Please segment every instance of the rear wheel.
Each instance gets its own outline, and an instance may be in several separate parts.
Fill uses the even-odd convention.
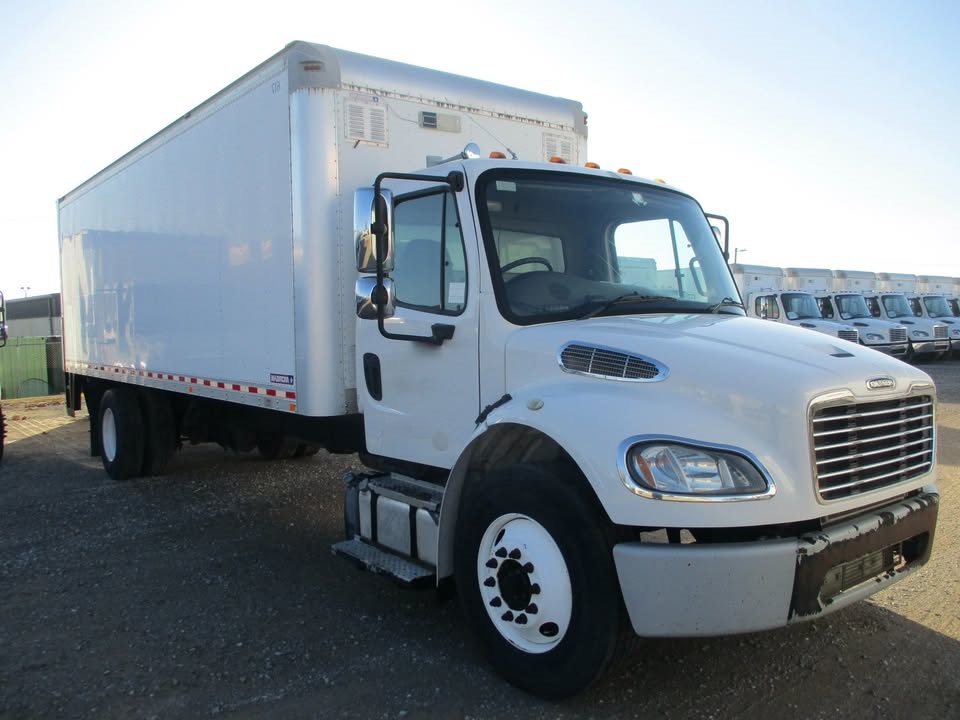
[[[128,388],[118,387],[107,390],[101,399],[98,420],[100,432],[101,458],[106,471],[114,480],[121,481],[137,477],[141,469],[144,453],[144,423],[135,391]]]
[[[540,466],[517,465],[498,472],[487,480],[476,484],[463,500],[455,544],[455,576],[464,609],[492,666],[515,686],[552,700],[578,693],[592,683],[613,660],[621,634],[623,613],[612,555],[601,512],[576,487]]]

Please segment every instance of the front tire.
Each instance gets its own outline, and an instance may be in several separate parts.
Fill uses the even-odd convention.
[[[615,655],[621,635],[623,612],[605,517],[593,501],[570,480],[535,465],[516,465],[497,472],[484,481],[475,483],[464,497],[455,543],[455,575],[464,610],[489,661],[504,678],[517,687],[548,699],[558,699],[580,693],[603,673]]]
[[[141,469],[144,452],[144,423],[135,391],[128,388],[118,387],[109,389],[104,393],[100,404],[98,416],[101,457],[104,467],[110,477],[118,482],[137,477]]]

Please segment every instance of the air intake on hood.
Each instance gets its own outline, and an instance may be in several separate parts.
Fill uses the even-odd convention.
[[[649,358],[630,354],[617,350],[579,343],[569,343],[561,349],[559,357],[560,365],[565,371],[608,379],[647,382],[663,380],[668,376],[669,372],[665,366]]]

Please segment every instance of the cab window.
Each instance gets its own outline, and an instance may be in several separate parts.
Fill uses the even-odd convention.
[[[464,310],[466,301],[467,279],[464,245],[455,203],[452,193],[443,192],[400,199],[394,209],[395,266],[390,275],[394,283],[394,297],[397,305],[440,314],[460,314]]]

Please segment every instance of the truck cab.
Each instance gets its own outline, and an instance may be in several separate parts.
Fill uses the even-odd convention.
[[[732,264],[730,269],[745,300],[746,310],[749,316],[809,329],[855,343],[860,341],[859,331],[851,324],[824,318],[814,295],[806,290],[788,288],[782,268],[754,265]]]
[[[864,293],[868,307],[874,317],[883,318],[901,323],[907,327],[911,349],[911,357],[939,359],[948,355],[951,349],[948,326],[943,322],[925,317],[921,307],[914,308],[908,296],[915,297],[917,278],[913,275],[902,273],[878,273],[876,288]]]

